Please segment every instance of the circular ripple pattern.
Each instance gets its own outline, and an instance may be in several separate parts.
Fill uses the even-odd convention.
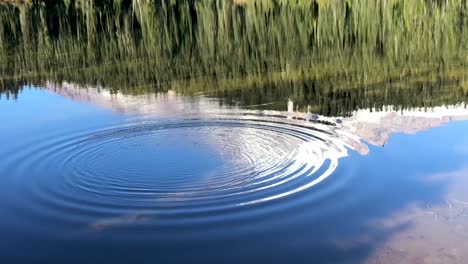
[[[197,211],[217,210],[270,201],[292,195],[317,185],[331,175],[337,166],[339,158],[347,155],[347,147],[343,135],[337,134],[333,126],[310,123],[306,124],[272,118],[268,120],[217,118],[213,119],[190,119],[162,122],[136,124],[45,142],[22,152],[21,163],[13,162],[9,169],[14,175],[15,189],[28,194],[25,199],[33,199],[43,207],[53,208],[58,212],[70,211],[81,213],[118,213],[124,215],[129,212],[140,211],[144,212]]]

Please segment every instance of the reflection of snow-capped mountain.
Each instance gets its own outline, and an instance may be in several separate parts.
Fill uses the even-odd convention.
[[[294,102],[288,100],[287,112],[264,111],[260,112],[272,115],[286,115],[290,117],[301,117],[307,119],[328,121],[338,124],[339,128],[360,138],[371,144],[381,146],[385,144],[394,133],[414,133],[436,127],[453,120],[468,120],[468,110],[465,104],[460,104],[449,106],[442,106],[424,109],[414,108],[416,109],[398,110],[391,106],[386,107],[383,111],[372,109],[364,109],[355,111],[351,117],[322,117],[314,114],[294,112]],[[106,89],[95,87],[82,87],[69,83],[54,84],[49,82],[44,88],[77,101],[89,102],[99,106],[112,109],[118,112],[140,114],[147,116],[167,117],[184,115],[227,114],[255,113],[260,111],[243,110],[233,107],[224,106],[217,100],[201,96],[191,97],[178,96],[175,92],[141,95],[125,95],[120,93],[112,94]],[[357,145],[353,142],[353,148],[363,154],[367,153],[367,148],[361,145]]]
[[[419,109],[397,110],[390,106],[384,111],[378,111],[366,109],[355,111],[351,118],[345,118],[343,124],[355,134],[359,136],[368,142],[375,145],[384,145],[390,138],[393,133],[403,133],[412,134],[435,127],[439,126],[454,120],[468,120],[468,110],[465,104],[457,104],[459,105],[443,106],[425,109]]]
[[[99,87],[84,87],[70,83],[65,82],[58,84],[48,82],[45,86],[46,89],[65,97],[76,101],[87,102],[122,113],[139,114],[147,116],[170,117],[176,115],[189,115],[193,113],[209,113],[226,107],[221,107],[218,101],[209,99],[204,97],[195,97],[191,98],[179,96],[174,92],[170,91],[166,93],[135,95],[130,95],[118,93],[112,93],[107,89]]]
[[[389,140],[392,134],[397,133],[403,133],[412,134],[435,127],[442,125],[451,121],[460,120],[468,120],[468,109],[465,103],[447,106],[441,106],[430,108],[416,108],[403,110],[399,110],[392,106],[388,106],[384,108],[386,110],[364,109],[354,111],[351,117],[319,117],[312,114],[304,114],[326,121],[339,123],[341,128],[358,136],[370,144],[381,146],[385,145]],[[293,112],[294,106],[293,101],[288,101],[288,112]]]

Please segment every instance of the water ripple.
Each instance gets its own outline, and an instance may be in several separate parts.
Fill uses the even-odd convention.
[[[221,117],[186,118],[140,122],[41,141],[19,150],[5,161],[14,188],[20,199],[28,199],[38,205],[31,210],[38,214],[55,212],[56,217],[63,217],[64,213],[86,215],[108,213],[123,215],[126,222],[136,219],[147,219],[147,214],[168,215],[175,212],[209,212],[268,202],[297,194],[320,184],[333,174],[339,163],[339,159],[348,155],[348,151],[356,141],[333,125],[282,118],[250,115],[238,116],[225,115]],[[132,217],[134,212],[146,212],[140,217]]]

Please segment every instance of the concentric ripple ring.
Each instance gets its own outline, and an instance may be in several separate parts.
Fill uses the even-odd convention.
[[[173,210],[207,211],[256,204],[290,196],[315,186],[327,179],[336,169],[340,158],[347,156],[349,139],[340,134],[333,125],[308,122],[299,122],[278,118],[252,118],[246,117],[194,118],[136,123],[47,141],[22,151],[15,157],[10,159],[11,165],[22,159],[21,166],[10,166],[17,188],[28,194],[22,199],[34,199],[43,206],[57,210],[74,210],[81,213],[116,212],[123,214],[134,210],[167,213]],[[28,184],[22,183],[24,177],[28,177]]]

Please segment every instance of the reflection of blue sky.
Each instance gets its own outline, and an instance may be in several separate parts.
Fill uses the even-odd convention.
[[[327,200],[316,204],[304,202],[297,210],[298,214],[294,217],[276,215],[278,224],[269,223],[276,228],[278,237],[291,239],[291,245],[270,243],[269,245],[277,250],[283,250],[297,254],[288,261],[303,263],[303,258],[309,255],[308,250],[320,248],[324,259],[331,262],[347,260],[343,263],[362,263],[378,247],[397,234],[403,233],[415,223],[411,221],[398,222],[390,226],[375,226],[376,222],[391,220],[393,216],[405,212],[408,207],[415,205],[423,207],[429,204],[445,202],[451,191],[453,185],[468,183],[466,180],[460,180],[460,173],[455,173],[458,177],[447,177],[436,180],[427,180],[438,174],[452,174],[457,171],[466,172],[468,155],[457,152],[460,142],[466,142],[468,135],[463,131],[468,131],[468,122],[455,122],[432,130],[421,132],[415,135],[396,134],[385,147],[371,147],[370,154],[365,156],[351,154],[349,158],[342,159],[338,168],[327,184],[336,187],[335,194]],[[282,227],[280,223],[286,220],[288,227]],[[336,248],[327,245],[327,243],[335,244]],[[464,178],[468,178],[466,173]]]
[[[113,111],[89,104],[72,101],[54,93],[47,91],[32,88],[30,89],[24,89],[18,100],[7,100],[4,98],[0,98],[0,137],[4,138],[0,152],[8,151],[9,147],[16,148],[23,146],[33,145],[43,141],[70,135],[74,133],[96,129],[106,126],[110,126],[119,122],[125,118],[122,116],[116,115]]]
[[[19,100],[7,100],[4,98],[0,99],[0,119],[5,121],[0,123],[1,133],[29,134],[33,131],[40,131],[58,129],[56,128],[65,129],[91,127],[113,117],[116,119],[112,111],[89,104],[74,102],[61,96],[51,92],[32,88],[30,89],[26,88],[19,97]]]
[[[424,179],[438,173],[451,172],[464,168],[467,164],[467,155],[460,155],[456,150],[460,141],[464,141],[468,136],[462,131],[468,131],[468,122],[454,122],[447,125],[413,135],[396,134],[389,143],[382,148],[375,148],[371,150],[372,155],[363,158],[362,171],[368,186],[372,186],[372,190],[368,190],[368,193],[372,193],[378,198],[385,198],[381,207],[396,206],[408,200],[427,202],[443,199],[448,182],[429,183]]]
[[[399,133],[393,134],[390,141],[383,147],[369,146],[371,152],[363,156],[351,151],[349,157],[340,159],[340,163],[333,175],[317,188],[308,189],[304,195],[275,201],[270,204],[247,207],[239,215],[227,213],[221,217],[223,221],[204,223],[197,223],[196,227],[182,226],[172,232],[156,227],[144,237],[151,240],[151,250],[144,251],[144,238],[142,243],[127,244],[121,255],[131,254],[146,258],[165,252],[161,258],[183,260],[195,259],[215,263],[215,256],[232,256],[232,245],[241,248],[244,256],[254,256],[250,260],[260,262],[267,260],[294,263],[308,263],[312,260],[354,260],[358,263],[363,261],[379,246],[394,235],[405,232],[413,223],[407,222],[384,229],[373,226],[374,221],[384,220],[414,204],[422,205],[441,202],[450,194],[451,186],[459,184],[456,189],[460,190],[467,181],[457,181],[465,175],[468,164],[468,122],[456,121],[412,135]],[[75,102],[49,92],[34,90],[24,90],[18,101],[0,99],[0,136],[7,139],[2,147],[20,144],[19,140],[45,137],[45,134],[62,134],[68,131],[85,130],[117,124],[125,119],[124,115],[90,104]],[[189,162],[196,162],[199,149],[187,152],[186,144],[192,144],[195,138],[181,138],[174,142],[169,133],[159,145],[162,153],[169,154],[151,166],[162,167],[166,163],[178,163],[177,158]],[[102,219],[98,226],[127,225],[140,217],[130,216]],[[126,160],[127,164],[116,164],[126,167],[136,164],[146,166],[152,159],[140,159],[136,156]],[[96,252],[104,247],[101,240],[83,245],[83,251]],[[170,242],[168,238],[198,238],[204,236],[208,239],[203,241],[187,240],[180,244]],[[218,164],[219,159],[205,161],[211,164],[188,164],[204,168]],[[12,233],[12,245],[22,245],[23,237],[16,239]],[[65,244],[53,243],[54,250],[67,249]],[[439,177],[435,180],[430,180],[436,175],[452,175],[455,171],[456,177]],[[191,249],[185,256],[178,253],[185,247]],[[232,262],[245,260],[239,255],[232,257]],[[116,165],[102,163],[102,168]],[[221,238],[227,238],[222,244],[216,241]],[[33,241],[34,245],[41,245],[41,241]],[[3,216],[7,214],[0,208]]]
[[[409,135],[397,134],[393,136],[389,144],[384,147],[381,151],[386,154],[384,158],[398,160],[398,166],[412,174],[417,173],[423,175],[434,173],[440,171],[450,171],[465,165],[468,165],[467,156],[456,151],[468,141],[468,122],[456,121],[447,124],[442,127],[437,127],[427,131],[422,131],[415,135]]]
[[[352,183],[354,192],[358,192],[364,214],[376,215],[379,211],[384,215],[414,202],[427,203],[441,200],[445,198],[449,182],[429,182],[424,179],[439,173],[446,173],[463,169],[467,164],[467,155],[460,155],[456,150],[459,143],[468,137],[463,131],[468,131],[468,122],[456,122],[427,131],[421,132],[416,135],[397,134],[393,136],[391,141],[384,147],[371,147],[370,155],[359,158],[359,168]],[[366,211],[366,207],[373,210]]]

